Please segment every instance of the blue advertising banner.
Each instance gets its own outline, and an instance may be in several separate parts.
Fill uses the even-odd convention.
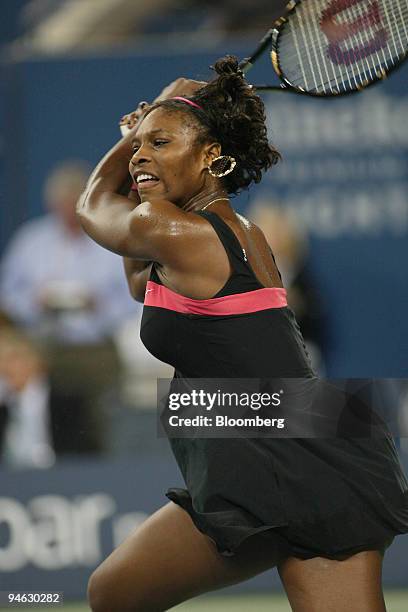
[[[270,95],[266,98],[270,134],[284,158],[283,162],[267,174],[261,188],[261,199],[291,211],[295,220],[310,237],[310,267],[315,273],[331,322],[331,340],[327,358],[329,376],[405,376],[408,329],[401,305],[408,303],[408,287],[403,262],[408,257],[408,125],[404,118],[408,116],[408,82],[406,70],[402,70],[385,83],[357,95],[333,100],[317,100],[288,94]]]
[[[62,462],[50,469],[44,470],[0,471],[1,492],[0,503],[0,590],[62,590],[66,599],[81,599],[85,598],[87,581],[93,569],[139,524],[150,514],[167,502],[163,491],[171,484],[181,484],[176,466],[171,458],[151,455],[115,461],[103,460],[82,460]]]

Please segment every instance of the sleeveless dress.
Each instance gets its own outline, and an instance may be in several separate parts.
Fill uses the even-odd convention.
[[[392,437],[384,423],[384,436],[375,438],[223,438],[168,438],[187,488],[170,488],[165,495],[188,512],[197,528],[213,540],[222,555],[233,555],[241,543],[254,534],[262,533],[269,538],[274,531],[289,544],[293,556],[304,559],[320,556],[334,558],[368,549],[385,549],[397,534],[408,533],[408,484]],[[152,354],[175,368],[174,378],[316,378],[296,319],[286,300],[286,290],[282,288],[265,288],[258,281],[234,232],[217,214],[207,211],[198,211],[213,227],[228,254],[233,272],[224,286],[213,298],[202,300],[187,298],[165,287],[161,282],[153,264],[146,290],[140,335],[143,343]]]

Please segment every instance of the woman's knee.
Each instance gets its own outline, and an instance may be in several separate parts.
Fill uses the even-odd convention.
[[[292,608],[297,611],[325,610],[370,612],[381,612],[385,610],[383,600],[381,581],[382,558],[379,551],[370,550],[347,556],[341,560],[335,560],[319,557],[306,560],[291,557],[278,565],[278,571]]]
[[[112,597],[114,596],[114,592],[108,588],[107,581],[97,568],[91,575],[88,581],[87,592],[87,598],[91,612],[108,612],[108,610],[114,611]]]
[[[152,584],[145,572],[141,570],[140,572],[135,571],[135,564],[131,564],[131,572],[127,573],[123,568],[119,571],[112,571],[104,561],[91,575],[88,581],[87,598],[90,609],[94,612],[159,612],[159,610],[167,610],[169,598],[166,589],[161,589],[159,582]]]
[[[129,594],[126,588],[121,589],[120,581],[116,580],[109,576],[107,572],[98,568],[91,575],[88,581],[87,592],[87,598],[90,609],[94,612],[133,612],[148,612],[149,608],[148,603],[144,604],[142,600],[142,589],[138,592],[137,585],[132,584],[132,598],[130,602],[129,598]]]

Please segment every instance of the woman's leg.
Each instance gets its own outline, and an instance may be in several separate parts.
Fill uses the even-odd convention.
[[[302,560],[294,557],[289,557],[278,564],[278,571],[293,611],[300,612],[380,612],[386,611],[381,584],[383,553],[379,550],[362,551],[339,561],[318,557],[306,560]]]
[[[225,557],[218,553],[212,540],[197,530],[188,513],[171,501],[151,516],[124,541],[93,573],[89,581],[88,592],[89,603],[93,612],[160,612],[199,594],[242,581],[276,565],[288,552],[285,542],[279,535],[270,532],[265,536],[253,536],[240,546],[235,556]]]

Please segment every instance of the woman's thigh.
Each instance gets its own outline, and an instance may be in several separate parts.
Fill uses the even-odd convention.
[[[293,611],[302,612],[386,612],[381,583],[383,552],[379,550],[370,550],[357,553],[342,560],[334,560],[318,557],[306,560],[290,557],[278,563],[278,571]]]
[[[240,582],[274,566],[288,554],[285,542],[278,534],[269,533],[262,536],[253,536],[240,546],[234,556],[228,557],[219,554],[212,540],[197,529],[187,513],[171,501],[152,515],[103,561],[90,578],[88,589],[89,604],[94,612],[145,612],[166,610],[179,603],[202,593]]]

